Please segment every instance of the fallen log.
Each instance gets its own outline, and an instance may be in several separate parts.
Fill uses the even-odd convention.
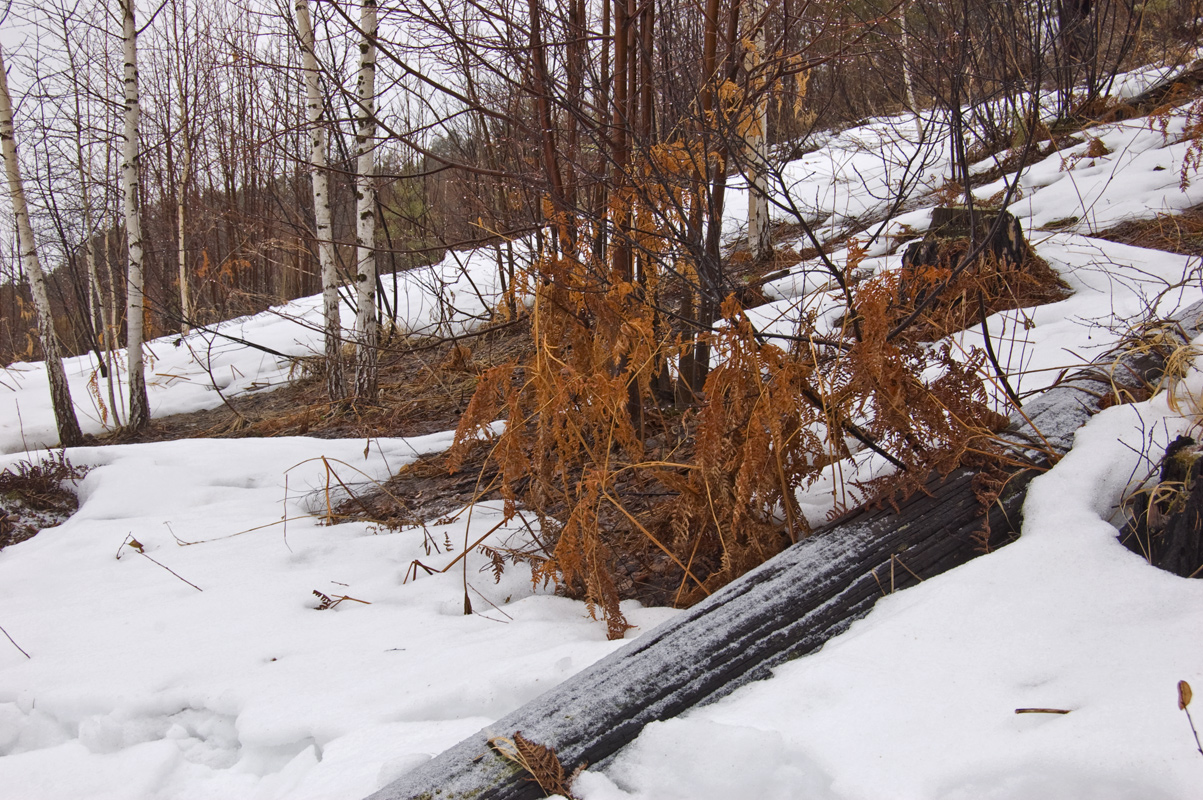
[[[1167,352],[1143,346],[1117,358],[1113,353],[1027,403],[1005,436],[1029,459],[1029,465],[1013,470],[985,517],[974,492],[974,473],[964,470],[929,481],[926,493],[918,493],[895,508],[862,508],[825,527],[688,610],[371,795],[370,800],[426,800],[460,798],[483,800],[522,800],[544,796],[530,776],[490,748],[489,737],[522,735],[523,739],[554,749],[566,769],[604,761],[634,739],[649,722],[671,718],[690,708],[715,701],[748,682],[768,677],[774,666],[817,649],[868,613],[878,598],[959,565],[983,552],[983,544],[1003,542],[1019,532],[1021,506],[1029,480],[1067,450],[1077,429],[1102,406],[1139,394],[1159,375]],[[1197,335],[1203,322],[1202,303],[1183,313],[1179,323],[1187,338]]]

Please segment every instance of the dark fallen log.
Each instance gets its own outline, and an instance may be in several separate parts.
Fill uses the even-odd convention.
[[[1185,578],[1203,578],[1203,450],[1190,436],[1179,436],[1166,450],[1161,462],[1159,479],[1154,485],[1133,495],[1125,508],[1126,523],[1120,531],[1120,541],[1130,550],[1144,557],[1151,565]]]
[[[863,508],[824,528],[685,612],[373,794],[369,800],[432,800],[436,798],[475,798],[479,800],[521,800],[543,796],[535,782],[488,746],[490,736],[513,737],[519,730],[526,739],[555,749],[566,769],[604,761],[634,739],[646,724],[719,699],[746,683],[769,676],[773,666],[814,651],[868,613],[878,598],[959,565],[983,552],[985,521],[994,543],[1017,535],[1025,489],[1031,478],[1067,449],[1075,432],[1099,407],[1126,393],[1137,394],[1159,373],[1165,354],[1146,349],[1117,361],[1113,354],[1028,403],[1007,436],[1015,443],[1034,442],[1045,449],[1027,467],[1015,469],[985,518],[973,488],[974,474],[963,470],[928,482],[928,492],[913,496],[898,508]],[[1194,307],[1182,319],[1188,336],[1196,335],[1203,307]]]

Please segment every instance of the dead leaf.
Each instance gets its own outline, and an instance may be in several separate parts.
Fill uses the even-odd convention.
[[[1184,680],[1178,682],[1178,706],[1180,710],[1185,710],[1190,704],[1192,697],[1192,691],[1190,685]]]
[[[530,774],[546,795],[561,795],[571,799],[570,785],[576,774],[567,775],[554,749],[537,743],[523,737],[520,731],[516,731],[512,739],[504,737],[492,737],[488,743],[504,758],[513,762]]]

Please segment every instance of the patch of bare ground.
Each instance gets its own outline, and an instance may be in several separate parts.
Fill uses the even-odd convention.
[[[447,452],[425,456],[403,467],[380,488],[367,487],[363,493],[347,499],[335,511],[334,518],[369,520],[390,529],[417,527],[457,515],[474,502],[505,499],[507,494],[521,494],[525,485],[502,488],[496,459],[489,458],[494,443],[483,439],[472,446],[470,454],[457,471],[450,472]],[[652,536],[665,535],[662,523],[663,500],[676,494],[645,471],[629,470],[617,478],[612,488],[629,517],[610,506],[598,507],[598,516],[608,532],[606,544],[616,556],[614,568],[616,586],[622,599],[636,599],[646,605],[679,606],[687,587],[683,570],[670,559]],[[648,462],[687,464],[693,459],[695,421],[691,413],[646,417],[646,455]],[[567,504],[552,501],[542,515],[520,508],[520,517],[540,534],[522,560],[543,561],[554,547]],[[560,477],[566,487],[581,481],[580,471]],[[579,596],[571,586],[560,589],[569,596]]]
[[[413,341],[396,338],[383,344],[379,361],[379,397],[375,403],[331,404],[326,397],[319,356],[301,361],[302,377],[278,389],[228,397],[223,407],[156,418],[144,430],[136,434],[120,431],[97,440],[98,444],[164,441],[192,438],[242,438],[292,436],[310,436],[320,438],[390,437],[414,436],[454,429],[474,390],[479,374],[497,364],[524,358],[529,342],[525,322],[496,327],[493,331],[455,341]]]
[[[65,455],[65,450],[45,456],[39,461],[22,461],[0,472],[0,550],[31,538],[43,529],[60,525],[78,509],[78,499],[72,486],[88,472],[86,468],[74,466]]]
[[[655,473],[675,473],[681,480],[694,459],[696,411],[648,407],[643,410],[644,462],[658,469],[628,469],[616,475],[611,488],[622,504],[621,511],[612,504],[602,504],[596,511],[600,525],[607,533],[605,544],[614,555],[613,576],[621,599],[636,599],[646,605],[685,605],[685,596],[696,589],[679,564],[667,554],[672,535],[664,516],[665,501],[678,493],[654,477]],[[394,529],[428,524],[458,514],[472,503],[523,496],[528,478],[510,487],[503,487],[496,459],[491,457],[494,442],[483,440],[473,445],[457,470],[452,474],[447,453],[432,454],[405,466],[379,489],[370,486],[335,509],[335,517],[367,520]],[[754,261],[745,250],[737,250],[724,266],[724,274],[732,290],[745,306],[753,307],[766,302],[759,287],[813,253],[781,244],[769,259]],[[563,490],[564,500],[547,499],[540,515],[524,508],[519,513],[540,536],[519,560],[538,562],[549,558],[569,508],[567,500],[583,477],[579,468],[555,478]],[[680,286],[661,295],[667,304],[682,302]],[[585,597],[584,587],[560,586],[560,590],[571,597]],[[779,241],[798,232],[778,227]],[[456,426],[460,413],[444,429]],[[693,564],[695,573],[703,566]]]
[[[1151,219],[1125,222],[1097,235],[1098,238],[1149,249],[1156,249],[1184,255],[1203,257],[1203,204],[1180,212],[1169,214],[1160,214]]]

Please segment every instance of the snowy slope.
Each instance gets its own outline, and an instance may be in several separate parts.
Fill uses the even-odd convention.
[[[233,319],[194,331],[189,336],[169,335],[146,344],[148,394],[152,415],[156,417],[222,406],[222,398],[279,387],[300,373],[299,359],[322,353],[322,300],[320,295],[296,300],[261,314]],[[382,277],[385,299],[395,311],[399,331],[417,335],[455,335],[484,322],[500,294],[496,258],[491,250],[467,254],[450,253],[440,264]],[[14,453],[51,445],[58,440],[53,414],[45,399],[48,384],[44,363],[18,363],[0,369],[0,453]],[[83,432],[98,433],[116,427],[105,382],[97,373],[94,356],[86,355],[63,360]],[[119,351],[120,361],[117,419],[124,419],[124,351]],[[354,312],[345,305],[340,309],[345,329],[353,322]],[[513,246],[518,259],[527,257],[523,241]]]
[[[496,585],[477,554],[445,574],[412,576],[414,559],[440,569],[501,520],[487,503],[425,529],[383,533],[363,524],[322,525],[331,468],[344,480],[380,479],[416,456],[448,445],[445,434],[408,440],[201,440],[71,450],[71,461],[94,468],[81,483],[81,510],[65,524],[0,552],[0,624],[30,659],[0,636],[0,798],[360,798],[615,649],[579,603],[551,596],[513,569]],[[871,615],[820,651],[711,706],[651,727],[607,767],[583,774],[576,787],[582,800],[705,798],[1195,798],[1203,763],[1175,695],[1180,678],[1203,688],[1203,584],[1158,573],[1114,542],[1113,506],[1126,485],[1152,468],[1146,457],[1192,424],[1160,398],[1103,412],[1080,433],[1071,454],[1032,485],[1020,542],[882,602]],[[1138,120],[1092,130],[1111,152],[1091,160],[1065,150],[1030,169],[1014,209],[1039,251],[1076,291],[1062,303],[994,315],[989,327],[1022,392],[1047,386],[1061,368],[1091,360],[1138,320],[1202,298],[1198,260],[1093,239],[1108,224],[1203,203],[1203,184],[1179,190],[1181,120],[1172,121],[1168,139]],[[907,121],[894,118],[844,132],[784,171],[796,201],[835,228],[877,212],[905,157]],[[175,346],[175,336],[153,342],[152,410],[159,415],[215,406],[223,393],[255,391],[287,381],[294,362],[200,331]],[[480,322],[497,292],[492,254],[484,252],[400,279],[400,321],[408,330],[454,332]],[[1,468],[55,438],[42,365],[21,364],[0,373]],[[295,358],[320,350],[317,297],[213,328]],[[753,312],[762,329],[790,332],[801,309],[832,306],[818,265],[805,264],[768,288],[776,302]],[[95,399],[88,408],[89,360],[73,358],[67,366],[87,431],[105,428]],[[675,612],[632,607],[624,610],[640,635]],[[892,240],[881,237],[864,266],[878,270],[896,263]],[[830,506],[831,482],[815,487],[805,504],[817,516]],[[917,207],[890,225],[923,231],[931,210]],[[935,151],[918,180],[934,185],[947,165]],[[1184,399],[1203,392],[1203,373],[1179,386]],[[1061,707],[1069,715],[1014,714],[1021,707]],[[349,599],[320,612],[314,591]],[[957,338],[964,348],[981,343],[980,329]],[[435,299],[440,287],[455,292],[453,309]],[[463,616],[465,578],[476,615]],[[523,536],[505,526],[490,537]],[[730,200],[733,220],[745,198]]]

